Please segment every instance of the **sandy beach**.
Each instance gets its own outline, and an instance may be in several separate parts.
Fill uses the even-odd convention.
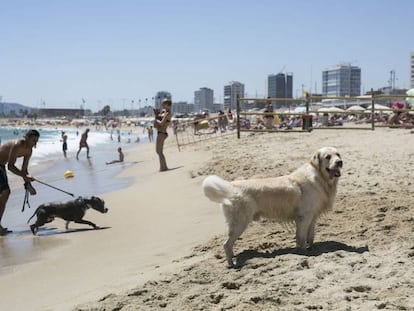
[[[99,224],[104,230],[81,230],[82,225],[72,224],[69,232],[64,231],[64,221],[56,220],[36,237],[25,231],[17,236],[0,238],[1,249],[7,254],[7,243],[30,243],[36,251],[34,258],[28,261],[14,263],[2,268],[0,276],[0,308],[6,310],[331,310],[413,310],[414,273],[411,268],[414,260],[413,225],[414,221],[412,176],[414,169],[414,136],[409,130],[380,128],[374,131],[340,130],[315,130],[309,133],[243,133],[239,141],[234,134],[183,147],[179,153],[172,135],[168,140],[165,151],[170,172],[158,173],[158,161],[152,144],[129,150],[127,160],[135,163],[117,177],[132,180],[129,187],[101,195],[110,211],[105,216],[90,210],[85,217]],[[202,180],[207,175],[216,174],[229,180],[243,178],[277,176],[288,173],[309,160],[314,151],[323,146],[335,146],[342,155],[344,166],[333,211],[319,220],[316,230],[316,244],[307,256],[296,253],[293,228],[264,220],[252,223],[237,243],[234,250],[241,265],[238,269],[227,269],[222,246],[225,235],[224,219],[218,205],[205,198],[201,191]]]

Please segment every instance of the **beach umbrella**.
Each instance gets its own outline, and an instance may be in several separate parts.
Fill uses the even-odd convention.
[[[306,111],[306,107],[298,106],[300,107],[296,107],[293,112],[296,113],[305,113]]]
[[[354,105],[346,109],[346,111],[354,112],[358,112],[366,110],[364,108],[358,105]]]
[[[380,110],[378,111],[385,110],[390,110],[390,107],[388,107],[384,105],[378,104],[374,104],[374,110]],[[370,104],[367,108],[367,110],[371,110],[371,106],[372,107]]]
[[[379,113],[390,114],[393,112],[389,109],[391,108],[384,105],[378,104],[374,104],[374,113]],[[370,113],[371,111],[371,105],[369,105],[365,111],[365,112]]]
[[[406,103],[408,103],[412,109],[413,107],[414,109],[414,97],[410,98],[406,98]],[[414,96],[414,88],[410,89],[406,92],[406,95],[410,96]]]
[[[318,112],[327,113],[339,113],[344,112],[344,110],[340,108],[336,107],[323,107],[319,109],[318,108]]]

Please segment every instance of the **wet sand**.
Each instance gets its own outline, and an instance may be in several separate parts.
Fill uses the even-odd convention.
[[[11,194],[4,214],[2,223],[14,232],[0,240],[0,275],[10,272],[10,267],[41,259],[45,250],[54,249],[65,244],[52,237],[60,233],[54,225],[50,226],[46,229],[40,228],[39,236],[50,235],[50,239],[44,240],[39,239],[35,242],[31,239],[24,238],[31,234],[27,221],[31,217],[38,206],[43,203],[56,201],[63,202],[74,199],[80,196],[84,197],[112,192],[123,188],[132,183],[132,178],[115,178],[122,171],[138,164],[138,162],[127,161],[117,165],[106,165],[105,162],[117,156],[116,151],[118,144],[114,144],[91,148],[91,158],[87,160],[85,149],[81,153],[78,161],[75,157],[76,151],[72,150],[66,159],[62,157],[54,157],[37,165],[31,165],[28,170],[34,177],[51,186],[63,190],[58,190],[37,182],[32,183],[38,193],[34,196],[29,196],[28,200],[29,204],[25,204],[24,213],[22,211],[25,195],[22,179],[10,173],[8,174],[11,190]],[[74,178],[65,179],[63,173],[70,169],[74,174]],[[129,145],[124,149],[128,156],[129,149],[144,147],[140,145]]]
[[[209,209],[202,205],[193,203],[199,195],[199,190],[182,199],[182,188],[196,188],[188,174],[188,165],[193,166],[204,157],[194,157],[194,152],[178,153],[174,140],[169,140],[166,152],[171,171],[163,173],[158,172],[158,159],[154,150],[154,144],[143,145],[126,153],[126,161],[134,163],[115,178],[109,178],[111,183],[120,180],[134,181],[125,188],[100,195],[104,199],[109,210],[108,214],[100,214],[94,211],[88,211],[85,218],[94,222],[103,228],[102,230],[88,230],[85,226],[71,223],[69,232],[64,229],[64,221],[57,219],[40,230],[38,236],[32,236],[27,227],[21,232],[0,239],[3,251],[15,240],[20,245],[26,244],[31,249],[30,254],[17,253],[28,259],[22,259],[23,265],[16,262],[4,267],[0,277],[1,307],[10,310],[69,310],[77,304],[100,298],[102,293],[117,292],[135,285],[137,278],[147,280],[172,266],[179,266],[183,264],[173,261],[187,253],[202,240],[206,239],[215,231],[211,219],[220,218],[215,209]],[[81,178],[82,174],[77,174],[71,181],[73,188],[66,184],[67,180],[53,184],[72,192],[76,192],[75,181]],[[101,171],[88,172],[85,178],[96,178],[95,182],[100,182],[105,173]],[[104,166],[103,170],[116,170],[116,164]],[[85,191],[94,192],[88,189],[89,185],[82,182]],[[73,164],[87,166],[87,159],[82,159],[83,163]],[[183,201],[178,207],[172,203]],[[92,152],[92,161],[97,160]],[[47,291],[47,300],[43,295]],[[172,222],[173,218],[181,221]]]

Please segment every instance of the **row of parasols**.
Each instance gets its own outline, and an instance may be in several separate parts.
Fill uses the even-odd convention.
[[[375,113],[386,113],[391,114],[393,109],[406,109],[410,107],[414,107],[414,97],[407,97],[404,102],[399,101],[395,101],[390,107],[384,105],[378,104],[374,104],[374,109]],[[359,105],[353,105],[345,110],[338,107],[323,107],[317,110],[318,112],[327,113],[338,113],[348,111],[346,112],[363,113],[361,112],[368,113],[372,112],[370,104],[367,108],[365,108]],[[414,96],[414,88],[407,91],[406,95],[410,96]]]

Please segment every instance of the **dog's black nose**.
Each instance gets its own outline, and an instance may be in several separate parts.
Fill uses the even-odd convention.
[[[343,167],[343,161],[342,160],[338,160],[337,162],[336,160],[336,165],[341,168]]]

